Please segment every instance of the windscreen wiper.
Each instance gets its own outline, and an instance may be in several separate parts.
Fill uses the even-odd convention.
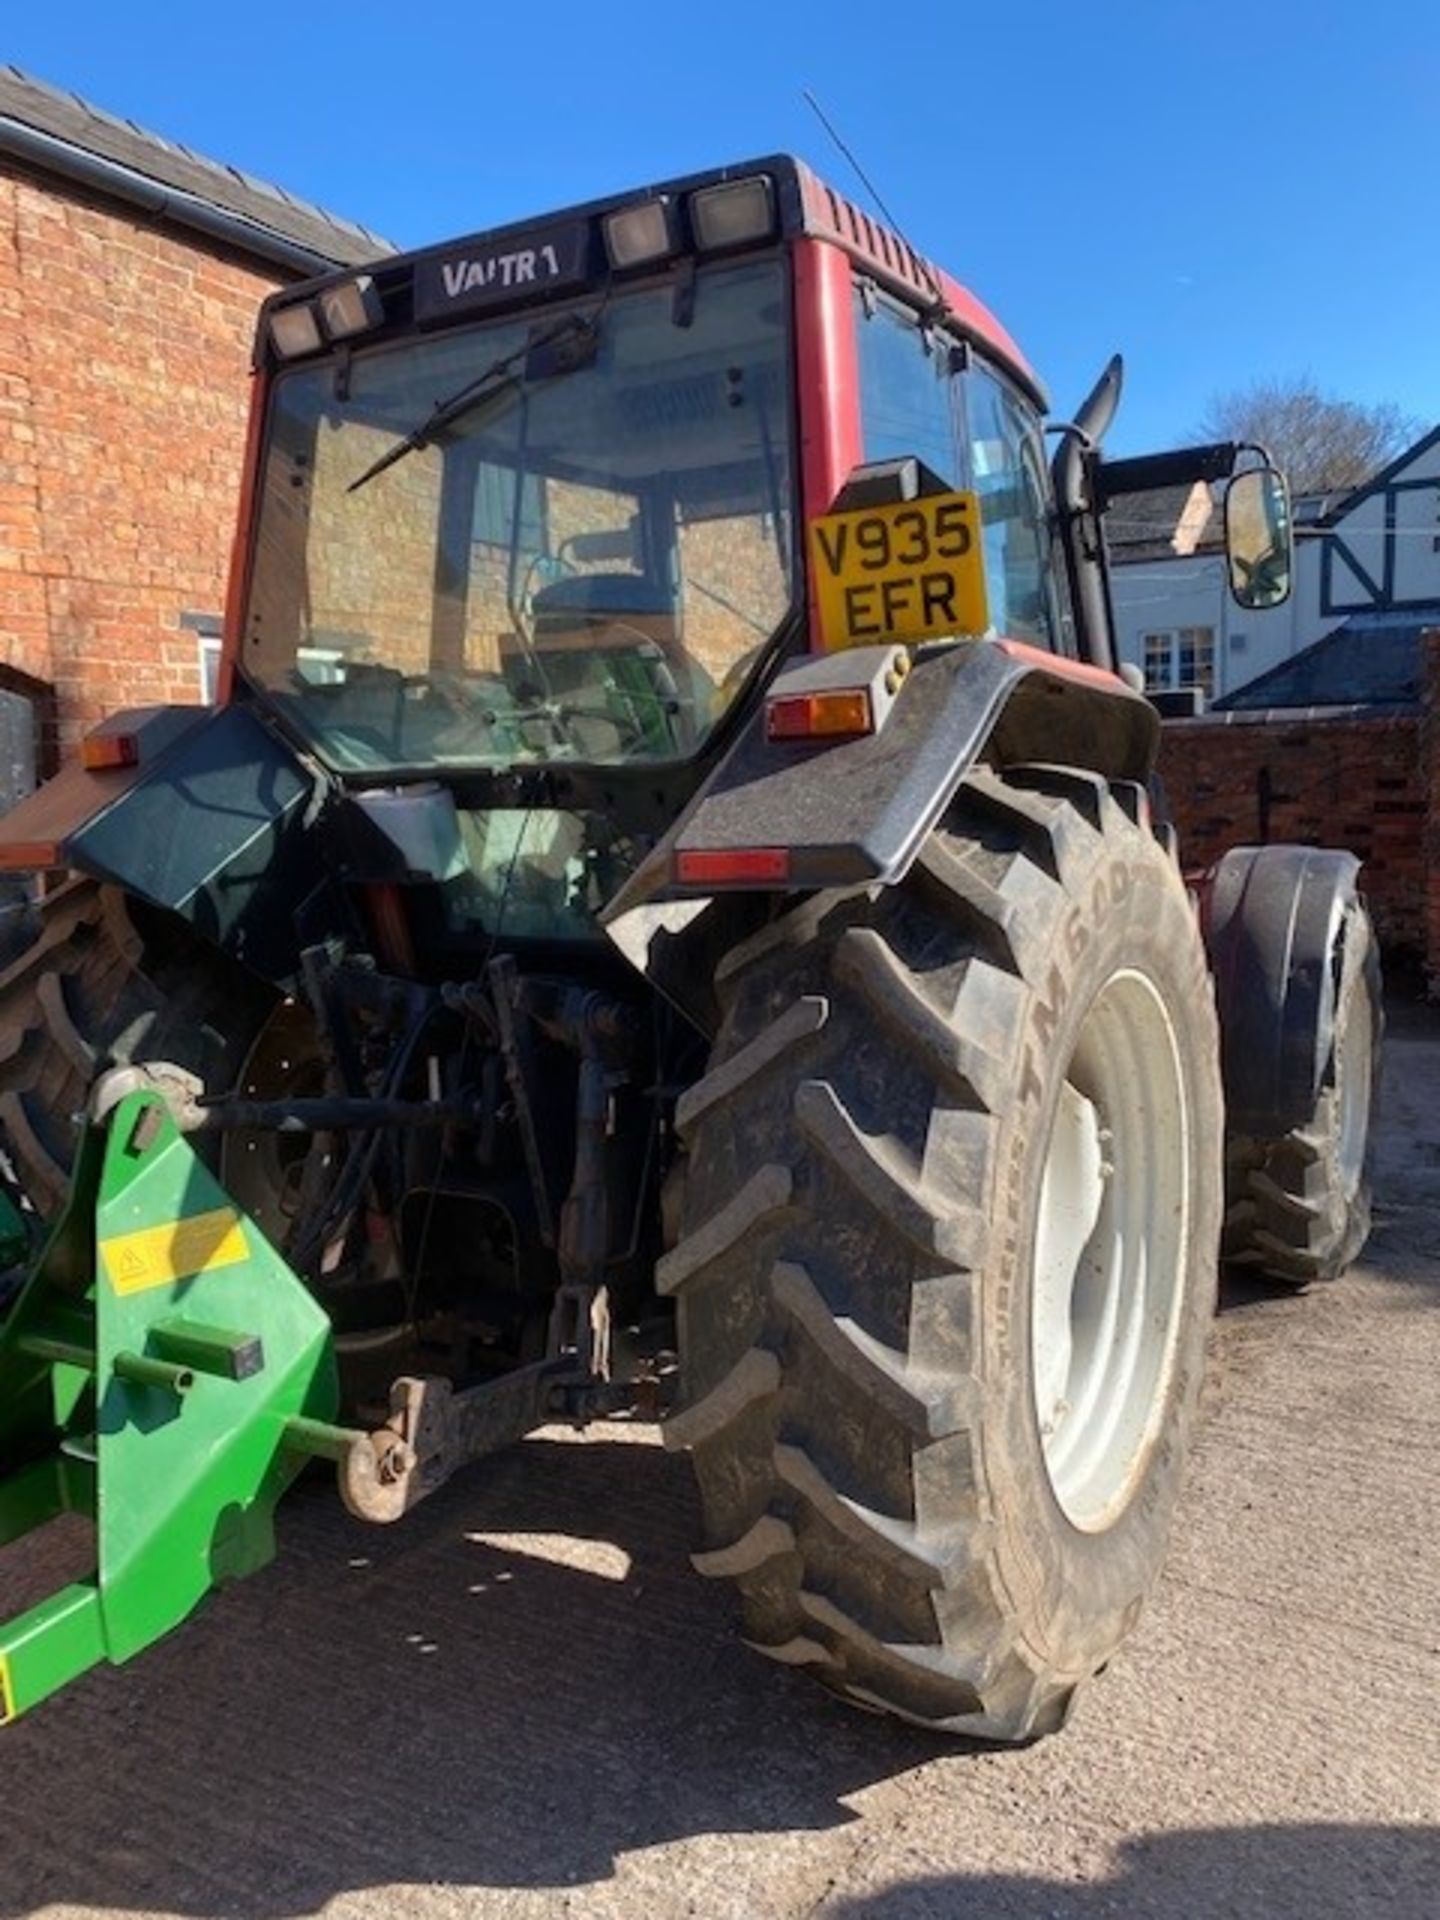
[[[569,314],[550,328],[532,334],[520,347],[497,359],[452,394],[435,402],[429,414],[367,467],[347,488],[348,493],[357,491],[411,453],[429,446],[447,427],[489,399],[519,388],[532,379],[560,377],[592,363],[599,336],[599,311],[589,315]],[[524,361],[522,372],[513,371]]]

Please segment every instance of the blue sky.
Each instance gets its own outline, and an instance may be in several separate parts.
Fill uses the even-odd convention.
[[[1057,413],[1072,410],[1109,351],[1124,350],[1130,378],[1113,445],[1130,452],[1186,439],[1211,393],[1256,379],[1307,373],[1345,399],[1395,402],[1429,422],[1440,420],[1440,251],[1435,242],[1440,163],[1440,9],[1425,0],[1206,0],[1009,0],[1004,6],[917,8],[792,0],[717,5],[415,0],[410,4],[196,6],[66,0],[50,8],[10,9],[0,57],[151,128],[272,179],[407,244],[420,244],[669,174],[783,147],[799,151],[851,192],[857,187],[800,96],[810,86],[856,150],[910,236],[997,310],[1047,381]]]

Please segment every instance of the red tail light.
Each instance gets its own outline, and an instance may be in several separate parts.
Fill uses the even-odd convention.
[[[749,848],[747,849],[681,850],[675,855],[674,872],[678,884],[692,886],[716,886],[788,882],[791,858],[787,848]]]

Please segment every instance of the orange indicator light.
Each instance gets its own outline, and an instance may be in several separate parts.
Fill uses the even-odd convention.
[[[133,767],[139,762],[138,741],[135,735],[119,733],[106,734],[98,733],[85,738],[81,745],[81,763],[86,770],[95,771]]]
[[[772,740],[832,739],[865,735],[874,731],[873,718],[868,690],[860,688],[784,696],[772,699],[767,706],[767,735]]]

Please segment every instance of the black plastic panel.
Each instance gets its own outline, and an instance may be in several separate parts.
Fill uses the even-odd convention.
[[[108,879],[155,904],[179,913],[207,938],[270,979],[290,979],[296,963],[293,912],[324,876],[317,838],[302,828],[313,782],[291,753],[242,705],[219,710],[181,737],[122,796],[67,837],[63,850],[68,864]]]

